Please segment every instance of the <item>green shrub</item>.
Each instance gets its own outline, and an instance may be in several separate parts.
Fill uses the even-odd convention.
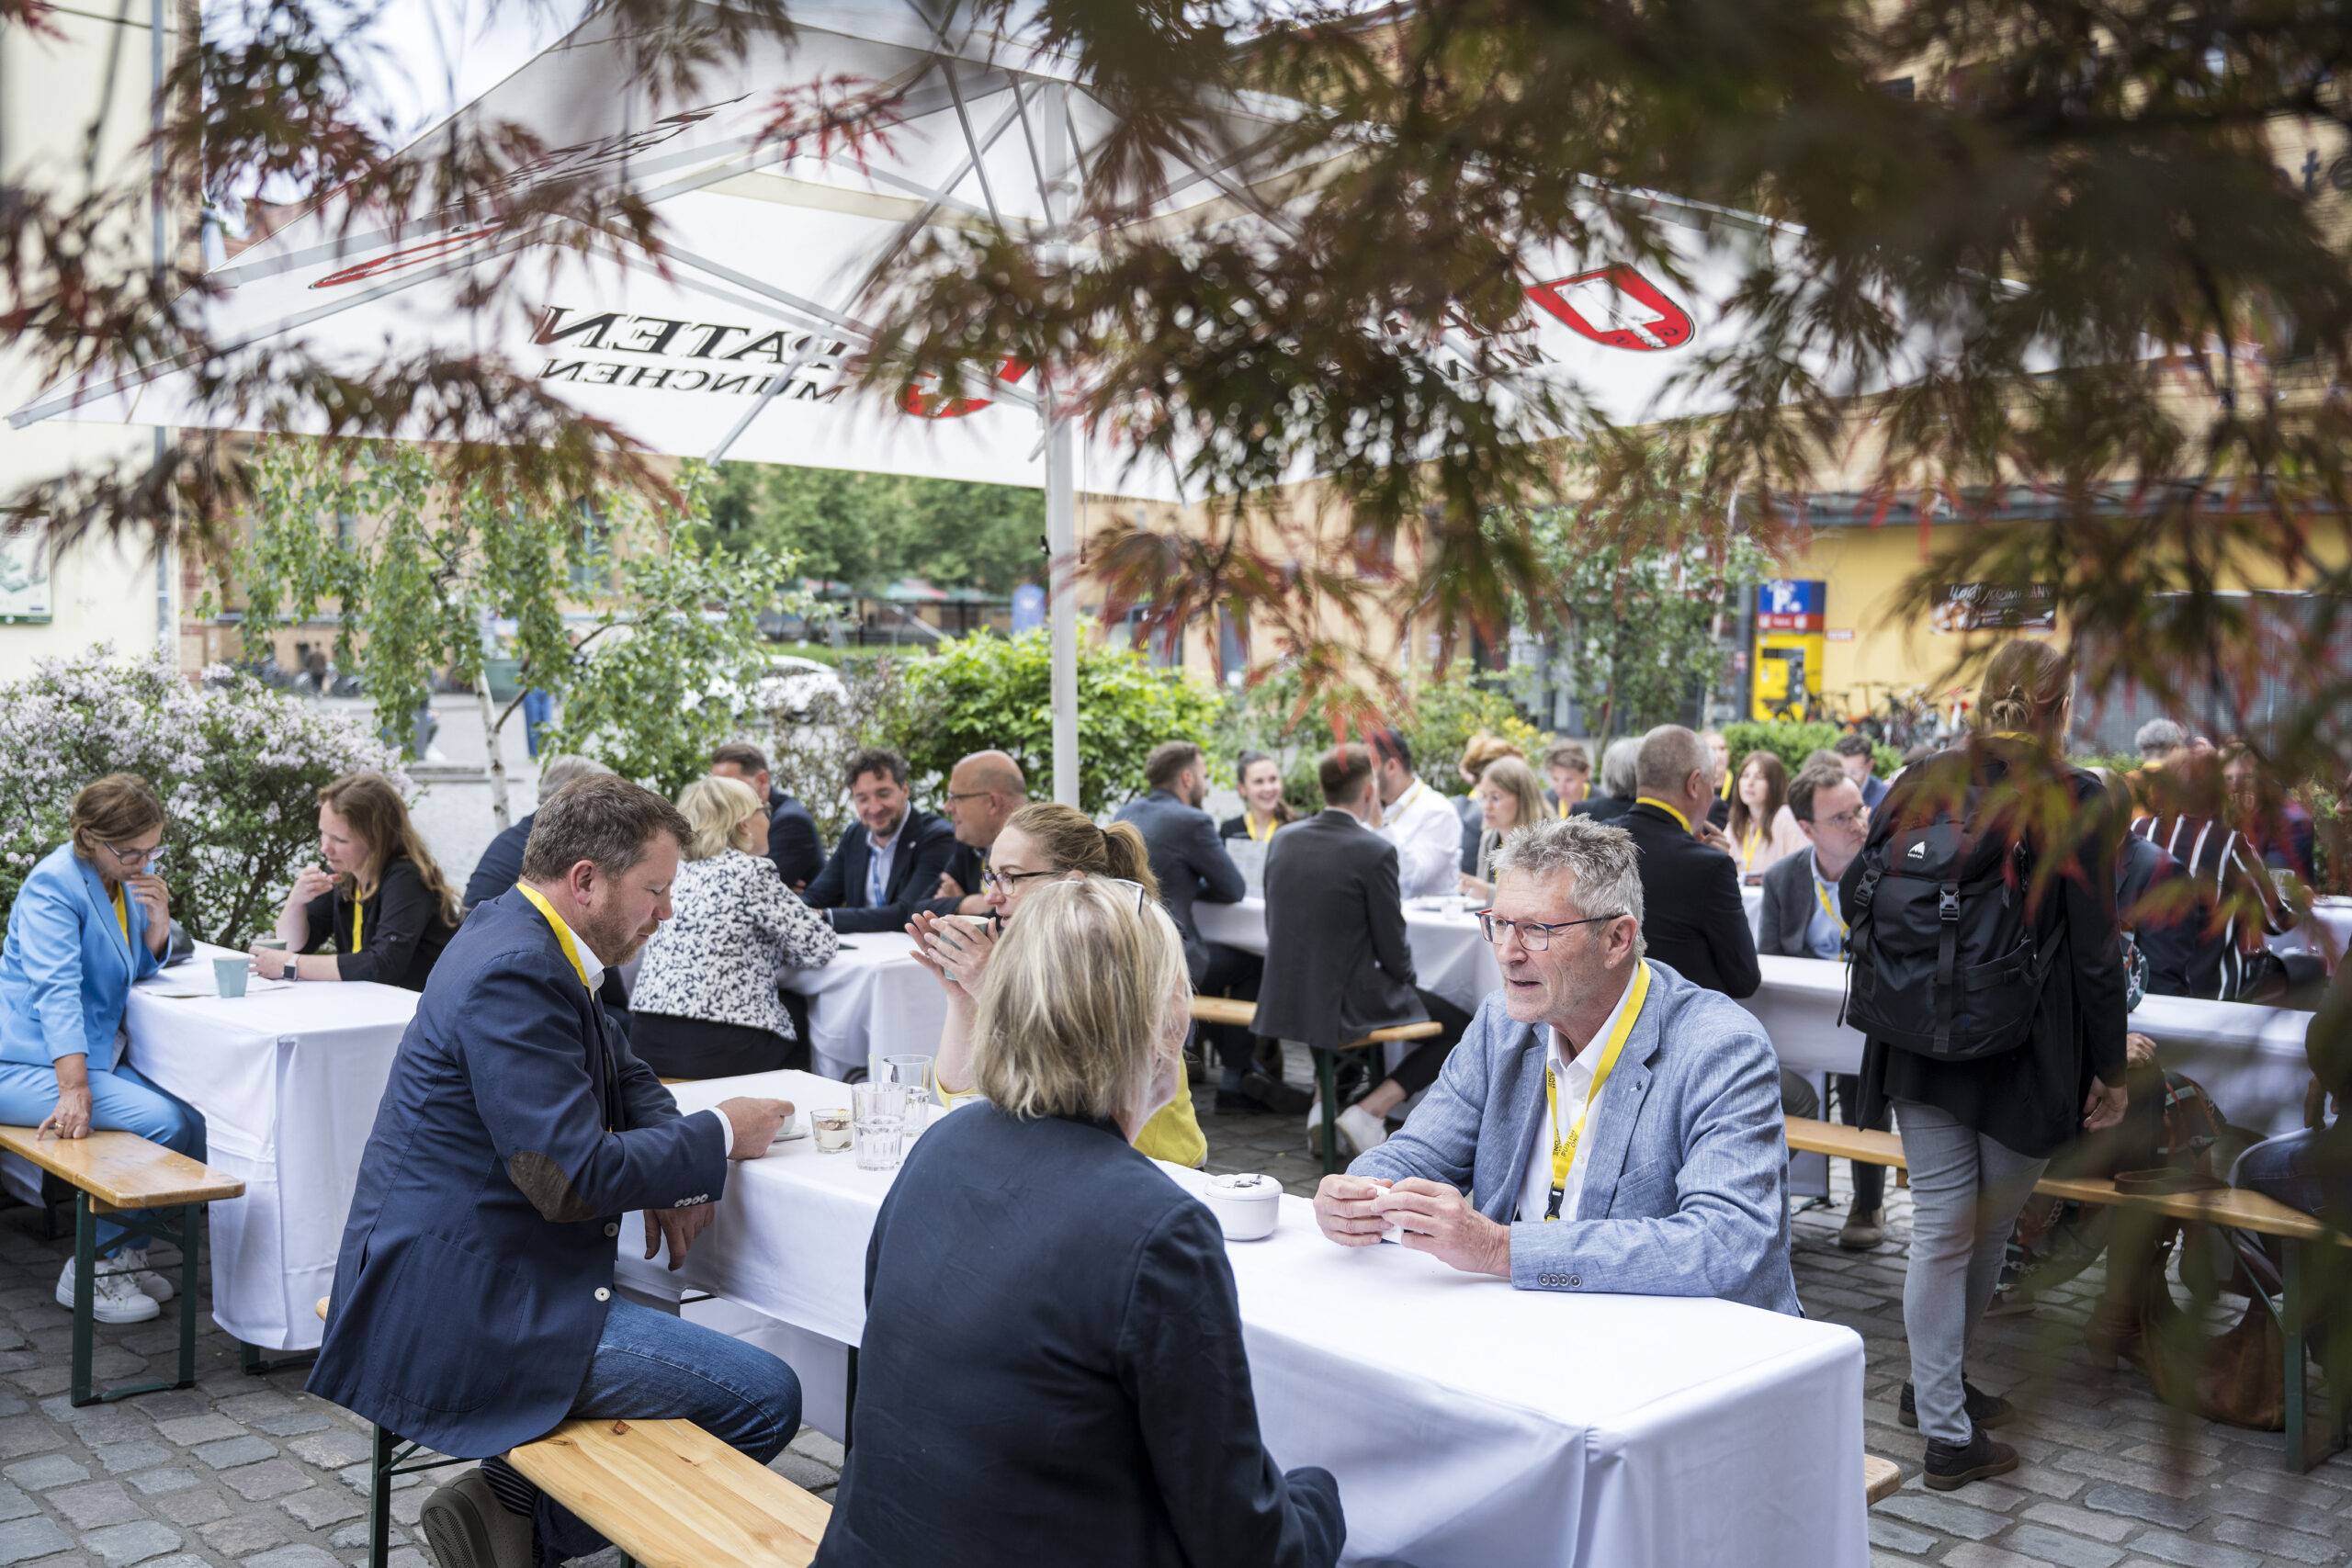
[[[1760,749],[1780,757],[1792,777],[1812,751],[1831,749],[1846,732],[1842,727],[1828,723],[1744,722],[1722,727],[1731,751],[1735,774],[1748,754]],[[1873,771],[1880,779],[1887,778],[1902,766],[1902,754],[1889,746],[1873,742]]]

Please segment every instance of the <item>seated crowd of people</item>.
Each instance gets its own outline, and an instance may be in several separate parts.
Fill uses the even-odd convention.
[[[1317,1093],[1285,1081],[1285,1044],[1328,1049],[1382,1027],[1430,1021],[1437,1032],[1350,1083],[1333,1121],[1349,1163],[1314,1194],[1321,1234],[1349,1248],[1393,1243],[1526,1291],[1706,1296],[1795,1314],[1783,1117],[1820,1110],[1750,1010],[1763,954],[1838,964],[1891,985],[1901,877],[1891,847],[1996,840],[2036,896],[2008,919],[2041,962],[2013,1041],[1973,1055],[1870,1026],[1860,1071],[1829,1081],[1849,1124],[1899,1129],[1913,1183],[1903,1419],[1923,1432],[1927,1485],[1951,1490],[2016,1466],[1991,1431],[2015,1413],[1966,1381],[1965,1352],[1997,1285],[2015,1220],[2052,1158],[2124,1116],[2127,1011],[2139,988],[2232,998],[2288,995],[2313,976],[2261,944],[2294,917],[2269,868],[2310,870],[2311,835],[2242,750],[2200,754],[2176,725],[2143,730],[2143,767],[2126,779],[2071,768],[2064,663],[2047,645],[2019,639],[1993,659],[1980,700],[1984,734],[1881,780],[1860,736],[1799,766],[1670,724],[1590,752],[1563,742],[1535,759],[1483,734],[1462,755],[1459,807],[1422,779],[1405,737],[1376,730],[1317,759],[1319,810],[1295,810],[1274,757],[1237,759],[1238,815],[1209,816],[1210,762],[1190,741],[1160,745],[1113,821],[1031,798],[1016,759],[990,750],[960,760],[928,813],[897,753],[861,750],[841,770],[852,821],[831,850],[755,745],[729,743],[673,803],[582,757],[547,759],[535,811],[497,836],[458,896],[386,779],[355,773],[319,793],[319,850],[249,957],[256,974],[300,984],[373,980],[422,992],[362,1161],[311,1390],[410,1440],[481,1464],[434,1492],[421,1527],[442,1568],[548,1564],[605,1544],[499,1456],[570,1417],[688,1417],[764,1464],[798,1429],[799,1379],[772,1354],[613,1295],[619,1218],[645,1213],[645,1254],[680,1265],[727,1196],[731,1164],[763,1155],[793,1108],[756,1094],[683,1115],[662,1079],[731,1077],[804,1063],[808,1023],[787,982],[862,933],[904,931],[947,1003],[933,1070],[956,1113],[913,1145],[873,1229],[851,1450],[820,1563],[1014,1563],[1050,1528],[1100,1543],[1101,1562],[1331,1564],[1346,1536],[1334,1478],[1278,1465],[1261,1442],[1231,1272],[1215,1220],[1148,1161],[1200,1166],[1209,1149],[1189,1075],[1215,1070],[1214,1112],[1305,1114],[1310,1141],[1325,1125]],[[71,1136],[121,1126],[200,1157],[203,1120],[121,1059],[124,997],[169,950],[169,892],[153,871],[167,813],[142,781],[115,774],[81,792],[68,840],[37,867],[9,915],[0,974],[0,1118]],[[1407,908],[1447,896],[1471,901],[1500,984],[1469,1012],[1420,983]],[[139,1322],[171,1292],[119,1228],[100,1224],[101,1321]],[[2249,1153],[2248,1179],[2315,1210],[2325,1201],[2304,1142]],[[1204,938],[1198,910],[1249,897],[1253,874],[1264,897],[1263,954]],[[1883,1170],[1858,1164],[1840,1247],[1884,1243]],[[1250,1025],[1193,1029],[1190,999],[1214,994],[1254,1003]],[[2066,826],[1998,804],[2033,786],[2062,791]]]

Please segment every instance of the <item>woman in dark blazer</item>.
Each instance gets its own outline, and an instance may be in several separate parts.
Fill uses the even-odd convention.
[[[2085,1133],[2116,1125],[2125,1111],[2125,998],[2111,844],[2099,841],[2109,818],[2099,781],[2065,764],[2061,749],[2069,724],[2071,670],[2048,644],[2018,637],[1989,662],[1976,705],[1984,729],[1964,748],[1905,770],[1876,813],[1866,846],[1841,879],[1841,902],[1850,923],[1873,846],[1889,845],[1972,793],[1970,830],[2022,849],[2016,874],[2040,951],[2054,953],[2023,1044],[1976,1059],[1940,1059],[1870,1039],[1863,1053],[1861,1103],[1871,1107],[1892,1100],[1912,1181],[1914,1215],[1904,1303],[1913,1382],[1905,1386],[1902,1414],[1926,1436],[1925,1485],[1943,1491],[2017,1468],[2017,1451],[1986,1435],[2014,1414],[2007,1402],[1966,1384],[1963,1358],[1995,1288],[2013,1224],[2052,1156]]]
[[[275,926],[282,949],[257,944],[251,950],[255,970],[268,977],[307,981],[373,981],[420,992],[460,919],[460,903],[418,835],[399,791],[381,774],[362,772],[337,778],[319,794],[320,849],[326,866],[304,866]]]
[[[1339,1556],[1344,1530],[1335,1481],[1320,1469],[1282,1472],[1261,1445],[1233,1279],[1215,1217],[1129,1145],[1132,1136],[1179,1085],[1189,982],[1173,922],[1131,884],[1092,877],[1037,886],[991,952],[973,1024],[973,1069],[986,1101],[957,1108],[915,1145],[879,1213],[866,1258],[867,1313],[853,1417],[855,1435],[817,1562],[820,1568],[1035,1568],[1040,1562],[1083,1562],[1094,1568],[1328,1568]]]

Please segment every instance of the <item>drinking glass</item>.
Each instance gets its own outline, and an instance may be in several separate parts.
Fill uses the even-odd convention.
[[[935,1081],[933,1076],[933,1056],[927,1054],[891,1055],[883,1058],[883,1081],[899,1085],[906,1092],[906,1134],[910,1137],[920,1132],[927,1122],[929,1110],[933,1104]]]
[[[851,1086],[854,1147],[858,1169],[894,1170],[902,1159],[906,1117],[906,1090],[900,1083],[870,1081]]]

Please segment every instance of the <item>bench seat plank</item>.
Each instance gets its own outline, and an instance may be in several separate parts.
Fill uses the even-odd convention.
[[[95,1131],[81,1139],[39,1138],[35,1127],[0,1126],[0,1149],[14,1154],[91,1195],[99,1212],[159,1208],[240,1197],[245,1192],[243,1182],[126,1131]]]
[[[1900,1489],[1902,1477],[1899,1466],[1894,1461],[1865,1453],[1863,1465],[1866,1498],[1866,1506],[1873,1505]]]
[[[685,1420],[569,1420],[547,1438],[512,1450],[509,1462],[645,1568],[703,1568],[720,1563],[798,1568],[811,1562],[831,1516],[830,1506]]]
[[[1247,1028],[1254,1022],[1254,1003],[1221,997],[1194,995],[1190,1003],[1191,1016],[1196,1021],[1206,1023]]]

